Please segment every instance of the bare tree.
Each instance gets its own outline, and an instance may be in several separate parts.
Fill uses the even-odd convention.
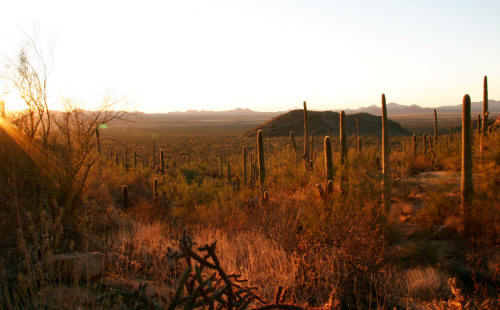
[[[26,40],[15,57],[7,59],[6,68],[3,78],[8,81],[12,88],[26,104],[26,109],[14,115],[12,121],[17,127],[25,133],[30,143],[37,137],[41,139],[44,146],[47,146],[48,139],[52,126],[52,114],[49,109],[48,96],[48,79],[52,62],[52,56],[53,44],[44,49],[35,36],[27,36]]]

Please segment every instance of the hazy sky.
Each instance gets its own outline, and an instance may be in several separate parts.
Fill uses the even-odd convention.
[[[76,97],[91,104],[108,92],[134,99],[132,109],[150,112],[162,112],[195,109],[225,110],[240,107],[264,111],[284,110],[300,106],[305,99],[310,109],[335,109],[379,104],[381,93],[385,91],[388,101],[426,106],[458,104],[465,93],[469,93],[474,101],[482,101],[482,77],[488,74],[491,98],[500,99],[500,1],[435,1],[370,1],[275,1],[271,0],[227,1],[210,0],[146,1],[30,1],[8,0],[2,2],[0,22],[0,54],[14,55],[23,39],[23,31],[30,33],[38,26],[45,43],[47,36],[55,40],[54,65],[50,78],[50,101],[55,102],[62,96]]]

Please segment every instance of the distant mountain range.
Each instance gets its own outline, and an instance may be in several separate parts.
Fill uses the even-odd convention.
[[[199,110],[190,110],[183,112],[153,113],[152,115],[162,116],[168,118],[187,118],[191,119],[196,118],[216,118],[220,117],[225,118],[229,117],[234,118],[245,118],[249,117],[254,118],[271,117],[288,112],[289,111],[265,112],[260,112],[251,110],[247,108],[237,108],[237,109],[221,111]],[[411,105],[409,106],[396,103],[387,103],[387,111],[389,115],[433,114],[434,108],[422,107],[418,105]],[[344,110],[346,114],[362,113],[367,113],[375,115],[381,115],[381,109],[380,105],[371,105],[366,107],[362,107],[357,109],[346,109]],[[462,104],[456,105],[444,106],[436,107],[437,112],[446,113],[462,113]],[[493,100],[489,100],[489,111],[493,113],[500,113],[500,101]],[[482,102],[473,102],[471,105],[471,113],[477,113],[482,112]],[[335,109],[336,113],[341,110]]]
[[[406,115],[425,114],[429,114],[433,113],[434,108],[426,108],[416,105],[407,106],[395,103],[388,103],[387,106],[387,111],[388,115]],[[372,105],[371,106],[359,108],[360,109],[348,109],[343,111],[349,114],[364,112],[365,113],[369,113],[375,115],[381,115],[381,106]],[[462,113],[462,105],[458,105],[435,107],[438,113]],[[488,104],[488,108],[489,112],[500,112],[500,101],[489,100]],[[471,105],[471,113],[477,113],[482,112],[482,102],[472,102]]]

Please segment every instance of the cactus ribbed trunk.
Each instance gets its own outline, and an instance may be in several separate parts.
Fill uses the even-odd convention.
[[[462,152],[461,187],[461,207],[463,212],[464,218],[463,218],[465,234],[468,236],[470,232],[470,225],[473,193],[472,164],[472,148],[471,125],[471,103],[469,95],[465,95],[463,99],[462,126]]]
[[[247,148],[245,147],[243,147],[243,186],[246,186],[247,184]]]
[[[382,159],[383,193],[382,199],[385,211],[389,211],[391,203],[391,189],[390,178],[389,155],[389,139],[387,123],[387,116],[386,101],[385,94],[382,94],[382,156],[381,154]]]
[[[308,164],[310,159],[309,156],[309,134],[308,125],[307,106],[305,101],[303,102],[304,122],[304,152],[303,157],[306,164],[307,165]]]
[[[257,134],[257,149],[258,155],[259,175],[259,184],[261,192],[264,188],[265,175],[266,173],[265,168],[264,155],[263,138],[263,134],[262,130],[259,130]]]
[[[128,189],[127,185],[123,185],[122,188],[122,196],[123,208],[126,209],[127,209],[129,205],[128,194]]]

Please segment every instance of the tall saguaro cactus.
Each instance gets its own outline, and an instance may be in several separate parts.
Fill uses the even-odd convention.
[[[449,125],[449,139],[448,144],[449,142],[449,147],[450,149],[453,141],[453,127],[451,123]]]
[[[161,173],[164,173],[165,171],[164,153],[164,151],[162,148],[160,151],[160,165]]]
[[[158,179],[156,178],[154,178],[153,187],[153,198],[154,202],[157,202],[158,200],[158,195],[159,197],[158,190]]]
[[[434,141],[433,141],[435,146],[436,145],[437,147],[438,139],[438,124],[437,115],[437,111],[438,110],[434,109]]]
[[[328,185],[328,181],[331,180],[333,181],[333,167],[332,150],[330,138],[331,137],[327,136],[324,139],[324,160],[325,164],[326,182]]]
[[[382,159],[383,191],[382,199],[384,206],[385,212],[389,211],[391,203],[391,189],[390,178],[389,155],[389,140],[387,122],[387,116],[386,101],[385,94],[382,94],[382,156],[381,154]]]
[[[483,87],[483,110],[482,131],[481,129],[482,133],[479,137],[480,139],[480,146],[479,150],[480,160],[482,161],[486,142],[486,138],[488,134],[488,101],[487,76],[484,76]],[[479,127],[481,125],[478,125],[478,129]]]
[[[487,76],[484,76],[483,87],[483,114],[482,131],[484,136],[487,136],[488,130],[487,125],[488,127],[488,89]]]
[[[471,125],[471,101],[469,95],[466,94],[463,99],[462,126],[462,155],[461,178],[461,207],[463,211],[464,230],[467,236],[470,232],[470,226],[472,203],[473,193],[472,164],[472,148]]]
[[[303,102],[304,120],[304,153],[303,155],[306,165],[308,164],[310,159],[309,156],[309,138],[308,121],[307,108],[306,101]]]
[[[347,144],[347,139],[345,121],[345,112],[341,110],[340,115],[340,119],[339,123],[340,127],[340,133],[341,163],[341,167],[342,165],[341,173],[340,186],[342,194],[346,195],[347,191],[348,182],[347,177],[347,163],[348,159]]]
[[[258,130],[257,137],[257,149],[258,155],[259,175],[259,180],[260,190],[262,191],[264,188],[264,184],[266,171],[265,170],[264,153],[263,138],[263,134],[262,130]]]
[[[416,158],[417,154],[417,141],[416,134],[413,134],[412,137],[412,157],[415,158]]]
[[[297,153],[297,148],[296,143],[294,137],[293,131],[290,131],[290,138],[292,147],[295,153]]]

